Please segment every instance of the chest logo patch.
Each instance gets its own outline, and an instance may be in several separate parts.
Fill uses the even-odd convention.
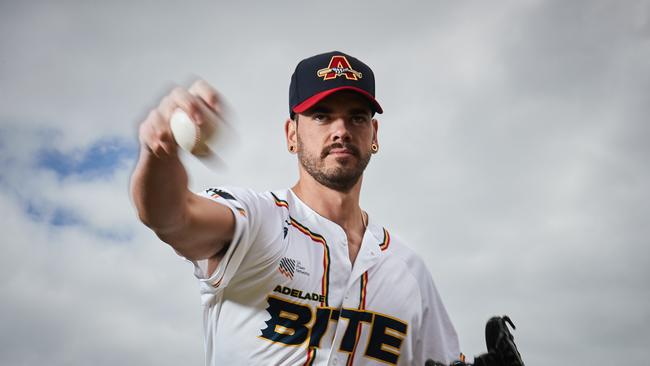
[[[278,268],[279,272],[289,279],[293,279],[294,274],[296,269],[296,260],[290,258],[284,257],[280,259],[280,260]]]
[[[278,266],[278,271],[283,275],[289,279],[293,279],[294,275],[297,273],[306,276],[310,275],[305,266],[298,260],[286,257],[280,259]]]

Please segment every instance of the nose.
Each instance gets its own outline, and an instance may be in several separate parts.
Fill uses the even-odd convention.
[[[350,129],[349,131],[349,126],[345,119],[341,117],[336,118],[331,124],[332,130],[332,140],[340,142],[346,142],[351,140]]]

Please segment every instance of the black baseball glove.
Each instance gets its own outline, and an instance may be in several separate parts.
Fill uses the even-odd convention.
[[[514,342],[514,339],[508,327],[508,323],[513,329],[516,329],[514,325],[508,316],[499,317],[495,316],[488,320],[485,331],[486,341],[488,352],[474,358],[474,364],[468,364],[463,361],[455,361],[450,366],[525,366]],[[424,366],[445,366],[442,364],[429,359]]]

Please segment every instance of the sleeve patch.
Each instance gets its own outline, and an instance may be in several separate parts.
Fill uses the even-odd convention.
[[[214,198],[220,197],[229,200],[237,201],[237,199],[229,193],[223,190],[216,188],[209,188],[204,192]]]

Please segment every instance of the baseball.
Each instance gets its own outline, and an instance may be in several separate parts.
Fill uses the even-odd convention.
[[[170,121],[170,127],[175,140],[182,149],[196,156],[205,156],[210,154],[210,148],[208,141],[214,139],[216,131],[216,125],[212,123],[205,123],[200,127],[196,125],[185,112],[180,109],[176,109],[172,115]]]

